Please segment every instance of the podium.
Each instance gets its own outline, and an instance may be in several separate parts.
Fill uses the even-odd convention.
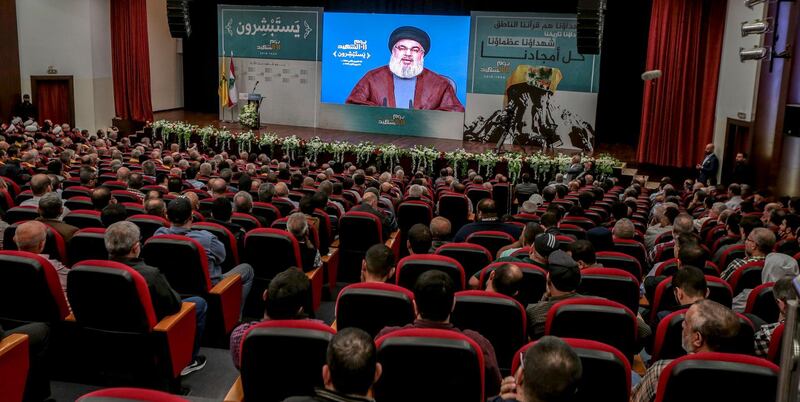
[[[255,104],[257,115],[256,126],[260,128],[260,109],[261,101],[263,100],[263,96],[261,94],[255,93],[248,93],[247,96],[247,103],[250,104]]]

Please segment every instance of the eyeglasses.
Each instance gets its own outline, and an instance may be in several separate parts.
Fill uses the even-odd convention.
[[[398,45],[393,48],[399,52],[404,53],[408,51],[409,49],[414,55],[419,54],[424,52],[424,51],[421,47],[417,47],[417,46],[409,48],[403,45]]]
[[[519,359],[520,363],[519,367],[524,371],[524,357],[523,352],[519,352]]]

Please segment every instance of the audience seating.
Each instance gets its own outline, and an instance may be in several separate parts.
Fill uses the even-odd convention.
[[[141,203],[142,199],[138,196],[131,192],[124,189],[118,190],[112,190],[112,196],[120,203],[124,202]]]
[[[301,267],[302,261],[297,240],[288,231],[271,228],[262,228],[252,230],[245,235],[244,250],[242,257],[243,261],[250,264],[255,272],[251,291],[245,304],[244,315],[250,317],[259,317],[263,316],[264,307],[263,294],[274,276],[291,267]],[[265,258],[265,250],[269,250],[269,258]]]
[[[241,277],[237,275],[221,279],[216,285],[212,286],[209,276],[208,258],[204,249],[197,241],[186,236],[172,235],[157,235],[146,241],[142,249],[142,256],[147,264],[158,268],[166,277],[170,284],[182,297],[199,296],[205,299],[208,304],[207,322],[204,336],[212,342],[224,345],[230,334],[238,322],[241,309],[242,291],[242,282]]]
[[[271,204],[276,207],[279,211],[282,217],[287,217],[295,210],[295,206],[287,199],[273,198]]]
[[[408,201],[401,202],[397,208],[397,220],[400,231],[404,234],[415,224],[419,223],[428,226],[432,218],[432,209],[426,202],[418,200],[406,200]]]
[[[71,187],[64,188],[61,194],[62,199],[69,200],[77,196],[90,198],[93,190],[89,188],[82,186],[69,186]]]
[[[663,318],[655,329],[653,341],[652,361],[656,361],[662,359],[673,359],[685,355],[686,351],[682,347],[682,327],[687,309],[682,309],[673,312]],[[745,355],[752,355],[754,352],[754,346],[753,342],[755,329],[751,321],[741,314],[737,314],[740,325],[740,331],[733,343],[725,346],[727,352],[733,352]]]
[[[84,210],[92,210],[94,207],[91,200],[88,196],[74,196],[70,198],[65,198],[64,206],[71,211]]]
[[[678,306],[674,293],[672,282],[672,278],[668,277],[661,281],[656,287],[650,308],[649,322],[655,322],[656,317],[659,312],[671,310]],[[730,308],[732,304],[732,294],[731,287],[724,281],[719,278],[706,275],[705,277],[709,292],[708,298]]]
[[[367,332],[374,338],[384,327],[393,326],[402,326],[412,323],[415,318],[413,303],[414,297],[412,292],[404,288],[395,285],[383,283],[358,283],[349,285],[342,289],[336,301],[336,326],[339,330],[349,327],[357,327]]]
[[[631,388],[631,366],[627,358],[617,349],[609,345],[596,341],[572,338],[562,338],[575,352],[581,360],[582,368],[582,378],[579,384],[578,389],[572,401],[577,402],[593,402],[601,400],[614,401],[628,401]],[[520,358],[529,348],[537,343],[531,342],[521,348],[513,357],[512,372],[514,374],[520,365]]]
[[[375,386],[375,399],[384,402],[404,402],[418,400],[442,400],[468,402],[484,402],[484,359],[482,349],[470,338],[454,331],[433,329],[405,329],[390,333],[377,339],[378,359],[383,368],[383,374]]]
[[[82,229],[75,233],[69,243],[68,248],[69,260],[74,264],[86,260],[103,260],[108,259],[108,254],[104,244],[105,228],[87,228]]]
[[[517,240],[509,234],[501,231],[478,231],[471,234],[466,238],[466,242],[469,243],[480,245],[486,248],[492,257],[493,260],[501,248],[513,243]]]
[[[12,334],[0,339],[0,394],[5,402],[22,402],[24,394],[30,362],[29,353],[29,343],[28,336],[23,334]]]
[[[358,282],[360,277],[361,263],[368,248],[375,244],[384,242],[381,223],[376,216],[365,212],[350,211],[341,217],[339,224],[339,253],[338,280],[351,283]],[[332,276],[334,273],[329,271]]]
[[[785,328],[785,323],[780,323],[774,330],[770,341],[767,358],[770,362],[771,361],[776,364],[780,364],[781,357],[783,346],[783,335]]]
[[[717,265],[723,272],[729,265],[732,262],[736,259],[745,257],[745,244],[737,244],[730,247],[723,252]]]
[[[14,207],[6,211],[5,215],[5,219],[7,223],[12,224],[29,220],[34,220],[39,217],[38,208],[31,206],[21,206],[17,207]]]
[[[497,293],[480,290],[468,290],[455,293],[455,306],[451,316],[451,321],[455,327],[462,330],[469,329],[479,333],[489,340],[494,347],[499,366],[505,373],[510,373],[512,353],[526,343],[527,318],[525,308],[517,301],[510,297]]]
[[[0,270],[3,274],[3,279],[0,283],[0,324],[6,329],[33,322],[57,323],[64,320],[69,314],[69,308],[56,271],[50,262],[38,255],[26,252],[5,250],[0,252]]]
[[[655,276],[673,276],[677,272],[678,268],[678,262],[677,258],[672,258],[665,260],[659,265],[655,272]],[[704,267],[697,267],[702,270],[704,274],[712,276],[719,277],[720,272],[717,266],[711,261],[706,261]]]
[[[420,254],[406,257],[402,259],[397,263],[396,272],[396,284],[407,289],[413,290],[418,277],[425,271],[433,269],[439,270],[447,274],[452,278],[454,286],[457,291],[465,289],[465,275],[464,270],[460,263],[452,258],[440,255],[428,254]]]
[[[524,306],[540,301],[546,290],[546,270],[533,264],[515,262],[514,265],[518,266],[523,271],[523,278],[520,284],[519,292],[515,298]],[[500,262],[496,262],[489,265],[480,271],[479,282],[479,289],[485,289],[489,276],[491,271],[506,263]]]
[[[575,216],[567,216],[562,219],[559,223],[559,229],[564,232],[562,225],[569,225],[576,226],[583,229],[584,239],[585,237],[585,231],[589,230],[596,226],[595,222],[591,219],[585,217]]]
[[[21,203],[25,201],[33,198],[33,194],[30,189],[27,189],[17,194],[14,200],[16,205],[20,205]]]
[[[51,258],[58,260],[65,264],[69,263],[67,251],[66,243],[60,233],[55,230],[50,226],[45,224],[46,228],[46,240],[43,252],[41,253],[46,254]],[[4,249],[12,251],[17,250],[16,243],[13,241],[18,225],[23,222],[18,222],[7,227],[3,234],[3,243]]]
[[[761,277],[764,264],[764,260],[760,260],[745,264],[735,270],[728,279],[728,282],[733,290],[733,294],[737,295],[745,289],[753,289],[762,284]]]
[[[745,309],[745,313],[754,315],[768,323],[777,322],[780,314],[773,292],[774,282],[769,282],[760,285],[753,289],[748,296],[747,303]]]
[[[139,214],[146,214],[146,211],[141,203],[122,202],[121,204],[126,208],[126,213],[128,217]]]
[[[233,387],[241,386],[245,400],[275,402],[282,401],[289,396],[312,395],[314,387],[323,387],[322,378],[322,368],[325,363],[328,344],[335,333],[331,327],[319,322],[307,320],[269,320],[254,325],[245,332],[240,348],[241,380]]]
[[[263,217],[267,224],[267,225],[271,225],[276,219],[280,219],[282,215],[279,209],[273,205],[269,203],[261,202],[255,202],[253,204],[252,215]]]
[[[775,365],[763,359],[748,356],[709,352],[689,355],[676,359],[664,368],[659,380],[655,402],[711,401],[775,401],[779,368]]]
[[[548,312],[545,328],[545,334],[561,337],[567,337],[593,340],[605,343],[618,349],[631,361],[638,350],[638,331],[636,315],[629,309],[620,303],[599,298],[572,298],[555,303]]]
[[[468,187],[465,192],[465,194],[472,204],[474,211],[477,211],[477,205],[481,200],[486,199],[492,199],[492,193],[488,190],[484,188],[480,187]]]
[[[138,388],[107,388],[85,394],[76,400],[76,402],[108,402],[112,401],[145,402],[188,402],[187,399],[171,394],[165,392],[154,390]]]
[[[641,267],[645,267],[648,265],[646,260],[647,252],[643,244],[635,240],[615,238],[614,241],[614,250],[635,258],[639,263]]]
[[[452,258],[459,262],[464,269],[466,277],[470,277],[481,269],[489,264],[494,260],[494,256],[483,246],[477,244],[467,243],[447,243],[435,249],[435,254]]]
[[[628,272],[620,269],[612,268],[588,268],[581,271],[581,281],[578,290],[579,294],[588,295],[601,297],[618,302],[633,311],[638,311],[640,295],[639,280]]]
[[[68,296],[80,335],[71,347],[80,351],[81,367],[93,371],[99,371],[107,376],[124,378],[135,379],[136,384],[165,389],[176,389],[179,385],[180,371],[191,362],[196,324],[195,307],[193,303],[183,303],[180,311],[157,322],[147,284],[141,274],[126,265],[111,261],[87,260],[73,266],[68,275],[69,279]]]
[[[226,254],[226,258],[221,265],[224,273],[228,271],[240,263],[240,259],[238,246],[239,244],[235,236],[225,227],[219,224],[208,222],[196,222],[192,224],[192,230],[205,230],[215,235],[225,247]]]
[[[243,227],[245,231],[249,231],[254,229],[261,228],[261,224],[255,217],[251,215],[246,213],[234,212],[231,218],[231,222],[238,224]]]
[[[104,228],[100,217],[102,212],[93,210],[75,210],[70,212],[63,217],[63,222],[82,229],[89,228]]]
[[[560,232],[565,235],[573,237],[578,240],[586,240],[586,230],[576,225],[563,223],[559,223],[558,226]]]
[[[606,251],[596,252],[597,262],[602,264],[605,267],[621,269],[630,273],[639,280],[643,275],[641,263],[636,258],[621,252]]]
[[[141,214],[128,217],[127,220],[137,225],[140,231],[140,236],[143,243],[154,235],[155,231],[162,227],[167,227],[171,226],[169,221],[164,218],[151,215]]]
[[[451,223],[451,233],[456,233],[464,225],[468,222],[470,208],[469,210],[470,200],[463,194],[450,192],[446,192],[439,198],[438,205],[438,215],[447,218]]]

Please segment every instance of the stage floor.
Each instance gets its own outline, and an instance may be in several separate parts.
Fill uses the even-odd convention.
[[[468,152],[479,153],[495,149],[495,144],[467,141],[409,136],[401,136],[306,127],[269,124],[254,132],[272,132],[281,137],[295,135],[300,138],[309,139],[316,136],[325,141],[346,140],[353,143],[364,142],[368,141],[377,144],[390,143],[402,148],[411,148],[416,145],[431,146],[443,152],[453,151],[462,148]],[[218,127],[224,126],[234,131],[243,129],[238,123],[227,123],[220,121],[216,113],[202,113],[186,111],[181,109],[153,113],[155,120],[165,120],[182,121],[200,126],[212,125]],[[633,160],[635,156],[635,149],[629,145],[609,144],[597,143],[595,153],[607,153],[622,161],[628,162]],[[506,145],[505,150],[517,152],[534,153],[542,148],[533,146]],[[575,153],[571,149],[568,153]]]

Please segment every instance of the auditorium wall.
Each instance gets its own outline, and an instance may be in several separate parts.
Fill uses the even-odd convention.
[[[158,111],[179,108],[184,106],[183,93],[183,70],[180,40],[171,37],[167,23],[166,0],[147,0],[147,17],[151,81],[151,95],[153,111]]]
[[[114,108],[110,36],[110,0],[16,0],[19,42],[21,93],[31,93],[31,75],[47,75],[48,65],[58,70],[58,75],[73,75],[76,127],[92,130],[109,126],[114,115]]]
[[[716,153],[722,160],[725,150],[726,125],[728,118],[743,120],[750,122],[754,121],[755,107],[755,100],[757,92],[759,68],[763,63],[751,61],[742,63],[739,58],[739,48],[750,48],[760,45],[761,39],[760,35],[741,36],[741,22],[761,19],[764,15],[764,4],[756,5],[752,10],[746,7],[742,1],[729,1],[727,11],[720,66],[715,119],[714,142],[716,149]],[[738,116],[741,112],[744,117]],[[727,168],[723,166],[720,171]]]

